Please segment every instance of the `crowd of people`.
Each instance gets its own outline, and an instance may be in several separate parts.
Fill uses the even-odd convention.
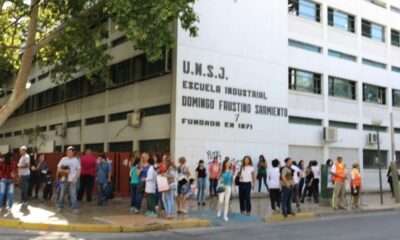
[[[188,167],[186,158],[182,157],[175,163],[167,153],[161,156],[155,154],[144,153],[133,155],[129,162],[129,177],[131,198],[130,205],[130,211],[134,214],[144,213],[146,216],[155,217],[161,216],[171,220],[176,212],[180,214],[188,214],[186,200],[195,198],[199,207],[205,205],[207,179],[209,188],[208,197],[217,199],[216,217],[229,221],[228,214],[232,193],[238,191],[241,214],[249,216],[252,210],[252,192],[256,191],[261,192],[263,187],[269,192],[271,208],[274,213],[280,213],[285,217],[301,211],[301,205],[307,200],[319,204],[319,189],[321,170],[317,161],[313,160],[306,165],[303,160],[297,162],[288,157],[282,162],[277,159],[272,160],[269,167],[264,155],[260,155],[256,166],[250,156],[246,156],[238,163],[232,161],[229,157],[225,157],[221,163],[217,156],[207,165],[204,160],[199,160],[197,167],[193,171]],[[21,203],[26,204],[29,199],[37,199],[42,188],[44,201],[50,201],[54,191],[57,195],[56,202],[58,211],[63,212],[65,199],[69,201],[72,211],[78,212],[78,202],[83,200],[86,194],[86,202],[93,202],[93,188],[97,188],[97,204],[104,207],[113,194],[111,161],[102,152],[97,159],[88,148],[82,156],[78,157],[73,147],[67,147],[66,156],[59,161],[54,179],[43,154],[35,154],[28,155],[27,149],[24,145],[20,150],[20,158],[18,162],[13,160],[13,154],[9,153],[5,154],[0,162],[0,207],[12,207],[14,198],[14,184],[18,184],[21,190]],[[330,164],[333,186],[332,207],[336,210],[345,209],[344,200],[346,189],[346,180],[350,181],[351,195],[351,208],[358,208],[361,185],[361,176],[358,164],[354,164],[350,174],[347,173],[342,157],[338,157],[334,163]],[[193,204],[191,199],[189,206]]]

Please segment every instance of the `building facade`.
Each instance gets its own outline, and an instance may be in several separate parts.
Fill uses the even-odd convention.
[[[109,69],[114,85],[108,88],[100,81],[90,84],[79,76],[63,87],[52,84],[43,68],[35,65],[30,78],[32,84],[28,91],[29,99],[0,129],[0,144],[14,150],[24,142],[24,136],[37,126],[48,136],[43,148],[61,151],[69,145],[101,151],[130,151],[134,150],[171,152],[174,157],[186,156],[192,168],[200,158],[209,161],[215,156],[222,158],[228,155],[236,161],[249,154],[256,164],[261,153],[269,160],[290,156],[297,160],[317,160],[321,163],[343,155],[348,168],[356,161],[361,165],[366,190],[375,190],[379,187],[376,135],[372,121],[383,121],[379,129],[384,182],[389,161],[397,158],[400,145],[400,0],[283,0],[265,1],[223,0],[217,1],[203,0],[197,2],[195,7],[200,17],[199,36],[194,39],[176,25],[177,47],[156,63],[149,63],[141,52],[136,51],[112,23],[108,22],[109,38],[107,43],[113,59]],[[140,125],[129,120],[132,112],[140,115]],[[332,136],[328,140],[323,132],[329,131]],[[392,142],[391,131],[392,127],[395,133]],[[60,133],[60,124],[66,131]],[[393,124],[389,119],[393,113]]]

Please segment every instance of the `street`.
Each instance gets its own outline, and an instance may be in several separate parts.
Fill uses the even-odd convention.
[[[79,233],[65,233],[47,232],[31,231],[8,229],[0,229],[1,239],[39,239],[80,239],[84,240],[89,239],[154,239],[171,239],[175,240],[194,239],[198,240],[203,239],[262,239],[274,240],[277,239],[307,239],[330,240],[346,239],[347,240],[383,240],[398,240],[400,232],[399,227],[400,212],[386,212],[384,213],[368,214],[351,217],[334,217],[309,221],[301,221],[275,224],[261,223],[256,223],[240,224],[227,227],[216,227],[196,229],[178,230],[132,234],[111,234],[97,233],[93,234]]]

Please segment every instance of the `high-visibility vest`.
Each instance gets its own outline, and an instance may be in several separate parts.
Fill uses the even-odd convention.
[[[332,176],[334,181],[337,182],[344,182],[345,180],[345,175],[346,165],[342,163],[343,164],[339,164],[338,162],[335,162],[335,167],[336,169],[335,176]],[[339,177],[336,176],[341,176]]]
[[[358,169],[353,169],[352,172],[352,177],[354,174],[354,179],[351,180],[350,185],[352,187],[359,187],[361,186],[361,182],[362,180],[361,175]]]

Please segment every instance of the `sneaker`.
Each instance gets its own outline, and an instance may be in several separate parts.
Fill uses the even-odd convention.
[[[248,212],[247,211],[246,216],[250,216],[250,212]]]
[[[130,210],[131,212],[135,212],[135,208],[133,207],[131,207]]]
[[[202,206],[205,206],[207,204],[204,202],[203,201]]]
[[[217,214],[217,218],[221,218],[221,212],[218,212]]]
[[[228,222],[229,221],[228,217],[225,217],[223,218],[225,222]]]
[[[182,212],[180,213],[187,214],[188,212],[188,211],[184,209],[179,210]]]
[[[139,214],[140,213],[139,209],[134,208],[136,209],[134,209],[134,214]]]
[[[200,204],[202,203],[198,202],[198,206],[202,205]]]

